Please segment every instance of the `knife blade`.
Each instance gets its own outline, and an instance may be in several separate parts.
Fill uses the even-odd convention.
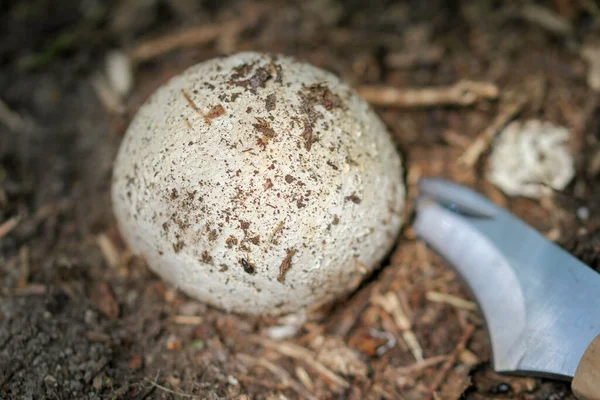
[[[427,177],[420,182],[421,197],[417,201],[417,213],[414,225],[417,235],[452,265],[477,301],[484,316],[490,334],[494,370],[503,373],[570,380],[580,373],[583,358],[590,360],[587,351],[593,352],[596,347],[599,355],[587,372],[596,373],[600,370],[600,291],[600,275],[518,218],[475,191],[448,181]],[[590,394],[579,393],[580,398],[600,398],[600,375],[592,391],[597,397],[584,397]],[[584,381],[589,383],[590,379],[586,372]],[[581,380],[579,375],[573,385]]]

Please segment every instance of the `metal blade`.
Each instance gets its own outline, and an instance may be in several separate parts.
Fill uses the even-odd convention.
[[[486,202],[497,211],[493,217],[479,218],[471,214],[461,214],[427,199],[420,200],[414,226],[419,236],[451,263],[470,289],[481,308],[490,332],[495,369],[500,372],[528,374],[565,379],[571,379],[586,348],[600,331],[600,275],[512,215],[476,193],[457,185],[452,185],[479,197],[478,201]]]

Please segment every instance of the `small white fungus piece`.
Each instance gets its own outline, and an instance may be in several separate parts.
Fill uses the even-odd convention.
[[[124,97],[129,94],[133,86],[134,77],[133,76],[133,67],[130,59],[122,50],[113,50],[107,54],[105,59],[106,67],[105,66],[107,80],[111,87],[119,96]]]
[[[569,134],[568,129],[537,120],[529,120],[524,122],[518,121],[509,124],[500,134],[495,141],[490,160],[488,179],[505,193],[510,196],[522,196],[532,198],[538,198],[551,194],[552,189],[563,190],[569,183],[575,174],[573,158],[568,149],[567,144]]]

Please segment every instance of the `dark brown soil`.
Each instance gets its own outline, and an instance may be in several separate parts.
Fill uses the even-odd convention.
[[[581,45],[600,41],[600,10],[594,1],[536,1],[567,27],[524,17],[524,1],[351,1],[319,0],[295,2],[156,0],[59,2],[6,0],[0,3],[0,99],[21,118],[0,111],[0,225],[8,229],[0,238],[0,399],[167,399],[171,398],[230,399],[338,398],[359,399],[422,399],[435,389],[433,398],[450,399],[554,399],[573,398],[567,383],[496,375],[492,370],[487,332],[479,312],[428,300],[431,291],[469,299],[447,265],[415,239],[410,227],[411,203],[406,211],[408,223],[385,267],[348,299],[341,301],[324,321],[307,323],[295,337],[281,343],[266,338],[256,321],[224,313],[198,303],[169,288],[129,253],[119,237],[109,203],[111,164],[126,127],[141,103],[162,83],[196,62],[234,51],[255,50],[292,54],[337,73],[353,85],[382,84],[401,88],[449,85],[465,79],[497,83],[501,96],[511,91],[528,97],[521,117],[544,119],[570,128],[578,173],[572,184],[549,203],[507,198],[484,178],[485,155],[473,169],[460,166],[457,160],[465,148],[501,112],[498,102],[479,101],[472,106],[377,108],[405,157],[410,200],[416,195],[415,179],[423,175],[442,176],[475,187],[510,209],[596,269],[600,269],[600,187],[597,173],[589,172],[599,148],[600,116],[598,97],[587,84],[587,64],[580,54]],[[135,86],[121,114],[100,101],[92,81],[93,74],[104,69],[104,56],[110,48],[122,48],[139,61],[135,70]],[[173,33],[212,25],[213,31],[198,31],[185,47],[149,54],[139,47],[151,39],[168,40]],[[407,334],[413,333],[430,367],[414,369],[415,353]],[[574,216],[578,208],[587,206],[590,216],[585,222]],[[398,311],[405,314],[411,328],[399,326]],[[324,92],[321,101],[333,101]]]

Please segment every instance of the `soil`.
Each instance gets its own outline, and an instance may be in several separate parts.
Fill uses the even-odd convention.
[[[595,269],[600,270],[600,186],[597,175],[600,111],[597,95],[588,84],[588,65],[580,52],[582,45],[600,41],[600,9],[593,1],[409,1],[400,3],[322,0],[282,2],[159,0],[54,2],[9,0],[0,3],[0,224],[0,326],[0,399],[173,399],[178,398],[225,399],[421,399],[426,397],[445,399],[574,399],[566,382],[496,375],[493,371],[488,336],[481,313],[467,306],[431,301],[433,292],[471,299],[447,265],[415,238],[410,226],[416,179],[427,174],[444,177],[474,187],[508,208]],[[486,154],[472,169],[457,162],[464,149],[501,113],[500,101],[478,101],[471,105],[377,108],[405,158],[409,197],[407,225],[383,267],[347,299],[342,299],[324,320],[305,324],[295,336],[282,342],[267,338],[258,321],[225,313],[196,302],[164,284],[137,258],[131,256],[118,233],[109,202],[111,165],[127,125],[143,101],[166,80],[201,60],[245,49],[292,54],[338,74],[354,86],[377,84],[401,88],[435,87],[470,80],[496,83],[502,96],[510,91],[528,97],[519,117],[543,119],[569,128],[578,174],[568,188],[548,202],[506,197],[485,179]],[[103,70],[106,51],[119,47],[136,60],[134,89],[119,106],[100,100],[94,75]],[[169,48],[174,32],[194,32],[176,39],[180,45]],[[421,351],[426,363],[414,363]],[[589,218],[580,217],[583,206]]]

